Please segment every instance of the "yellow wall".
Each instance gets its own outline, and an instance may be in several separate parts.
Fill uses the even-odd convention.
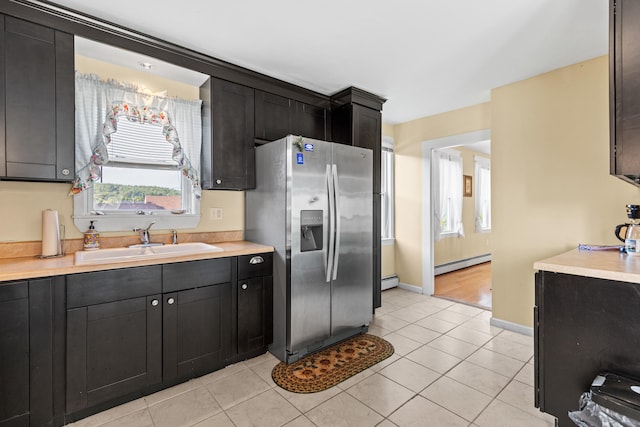
[[[400,282],[422,288],[422,142],[433,139],[490,128],[490,104],[486,103],[396,125],[393,127],[396,180],[395,187],[396,248],[395,265]]]
[[[639,189],[609,175],[609,100],[608,57],[599,57],[516,83],[492,90],[492,195],[493,235],[492,248],[493,314],[496,318],[528,326],[532,326],[532,309],[534,302],[534,262],[576,247],[580,243],[617,244],[613,232],[614,226],[626,220],[624,204],[638,203]]]
[[[48,208],[58,210],[61,224],[65,226],[67,238],[82,238],[82,230],[78,230],[73,223],[72,217],[73,207],[73,198],[68,195],[71,184],[14,182],[0,181],[0,242],[33,241],[41,240],[41,211]],[[201,220],[199,226],[184,232],[207,232],[244,230],[244,192],[237,191],[203,191],[201,202]],[[88,58],[76,57],[77,68],[80,72],[97,74],[104,78],[114,78],[118,80],[137,83],[154,92],[167,91],[168,96],[177,96],[187,99],[196,99],[200,96],[198,88],[162,78],[140,71],[117,66]],[[209,210],[214,207],[223,209],[223,220],[210,220]],[[126,232],[112,233],[104,232],[104,236],[123,235],[131,234]]]
[[[440,265],[491,253],[491,233],[477,233],[475,230],[475,198],[476,194],[472,192],[472,197],[463,197],[463,211],[462,215],[465,237],[450,237],[434,242],[434,266]],[[490,156],[462,147],[454,147],[453,149],[459,151],[463,160],[463,174],[474,177],[474,160],[475,156],[490,158]]]
[[[392,276],[396,274],[395,265],[395,244],[387,244],[382,246],[381,251],[381,274],[382,278],[388,277]]]
[[[490,242],[492,259],[493,318],[532,327],[532,309],[534,302],[534,262],[574,248],[580,243],[615,244],[614,226],[626,220],[624,204],[639,203],[640,189],[609,175],[609,100],[608,57],[599,57],[492,90],[491,102],[394,126],[396,161],[396,269],[401,282],[417,286],[422,286],[421,197],[421,141],[484,129],[491,129],[492,163],[492,233]]]
[[[72,219],[73,207],[73,198],[68,195],[71,184],[16,182],[0,181],[0,242],[37,241],[42,239],[41,228],[41,214],[43,209],[56,209],[59,213],[60,223],[65,226],[67,238],[80,238],[84,235],[75,226]],[[201,210],[202,214],[200,223],[197,228],[181,230],[185,232],[207,232],[244,230],[244,193],[239,191],[202,191]],[[222,220],[209,220],[209,209],[214,207],[224,209]],[[130,232],[100,232],[104,236],[130,235]]]

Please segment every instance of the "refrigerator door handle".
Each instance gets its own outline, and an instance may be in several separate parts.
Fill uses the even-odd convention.
[[[341,216],[340,201],[340,195],[338,175],[337,169],[337,165],[333,163],[332,168],[332,175],[334,183],[335,209],[335,248],[334,252],[333,273],[333,280],[337,280],[338,265],[340,249]]]
[[[333,270],[334,256],[334,238],[335,216],[335,212],[334,183],[332,178],[331,165],[327,164],[325,176],[326,174],[327,191],[329,210],[329,226],[327,231],[328,237],[327,265],[326,272],[326,282],[331,282],[331,274]]]

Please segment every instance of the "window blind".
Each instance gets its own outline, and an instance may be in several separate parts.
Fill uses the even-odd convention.
[[[130,121],[122,117],[118,119],[117,131],[111,135],[111,141],[107,146],[110,161],[132,163],[166,165],[178,165],[172,158],[172,154],[173,146],[167,142],[162,132],[162,125],[144,124],[137,122]]]

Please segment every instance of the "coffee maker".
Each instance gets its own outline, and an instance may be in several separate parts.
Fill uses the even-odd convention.
[[[640,205],[626,205],[627,215],[631,222],[617,225],[615,229],[615,234],[618,239],[624,243],[625,252],[630,255],[640,255]]]

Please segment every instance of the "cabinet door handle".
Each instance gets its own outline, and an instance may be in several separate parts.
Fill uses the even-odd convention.
[[[250,259],[249,263],[253,265],[263,263],[264,261],[263,257],[259,256],[255,256]]]
[[[248,288],[248,285],[245,283],[243,283],[241,287],[244,291],[245,290]]]
[[[151,305],[155,307],[156,306],[160,303],[159,302],[157,299],[154,299],[151,301]]]
[[[170,305],[174,304],[175,300],[173,297],[169,297],[171,298],[168,298],[167,303]]]

